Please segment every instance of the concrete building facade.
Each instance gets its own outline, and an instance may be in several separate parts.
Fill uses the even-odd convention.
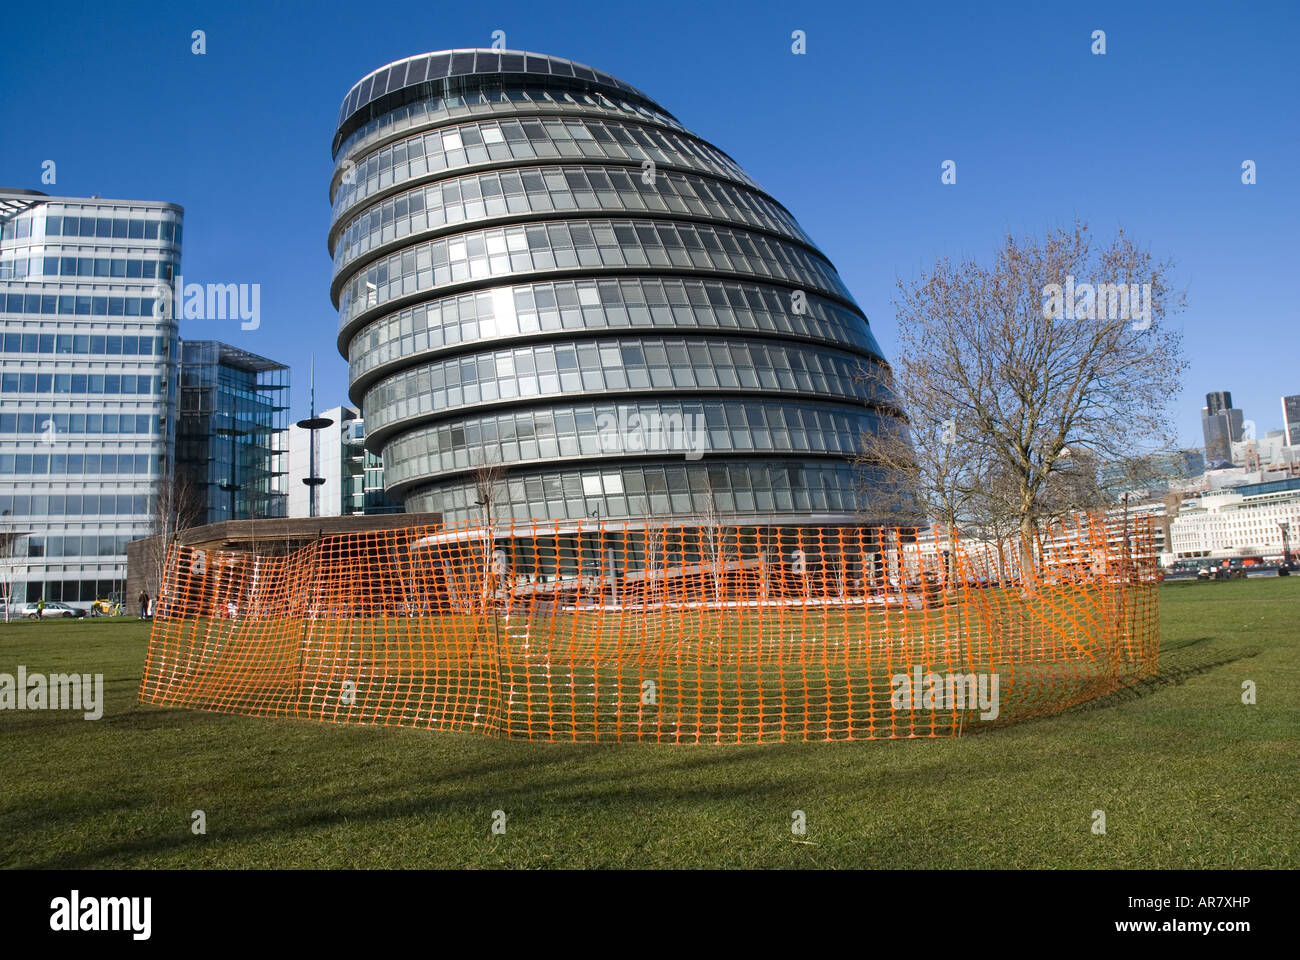
[[[1287,524],[1291,548],[1295,552],[1300,535],[1300,478],[1289,478],[1210,492],[1183,503],[1170,526],[1170,546],[1175,559],[1261,556],[1266,560],[1280,559],[1283,551],[1282,524]]]

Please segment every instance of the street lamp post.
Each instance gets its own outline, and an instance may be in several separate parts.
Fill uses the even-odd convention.
[[[298,428],[308,431],[309,437],[309,453],[308,476],[303,478],[302,482],[309,487],[309,517],[318,517],[318,488],[327,481],[318,475],[317,432],[334,424],[330,418],[316,416],[314,404],[314,357],[313,355],[310,377],[309,417],[297,422]]]

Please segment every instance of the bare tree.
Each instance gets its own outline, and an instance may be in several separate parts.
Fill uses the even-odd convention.
[[[181,532],[195,525],[201,517],[204,507],[203,492],[195,477],[189,470],[178,468],[158,481],[155,491],[151,522],[151,540],[145,556],[146,574],[152,580],[144,585],[156,598],[165,577],[165,569],[169,554]]]
[[[14,602],[13,591],[17,578],[18,542],[27,534],[16,527],[7,509],[0,517],[0,602],[3,606],[4,620],[7,624],[10,620],[11,608]]]
[[[998,462],[985,460],[981,474],[981,486],[971,503],[971,512],[965,528],[976,539],[992,544],[997,556],[998,582],[1008,583],[1014,575],[1015,565],[1010,561],[1019,551],[1008,551],[1013,539],[1019,535],[1020,519],[1017,509],[1017,483]]]
[[[661,570],[666,567],[665,548],[665,530],[662,522],[647,516],[643,530],[643,603],[650,605],[658,603],[659,597]]]
[[[987,452],[968,435],[961,434],[946,397],[924,367],[905,356],[895,368],[881,365],[863,369],[859,376],[870,392],[896,413],[906,413],[906,421],[887,416],[880,419],[877,429],[860,434],[858,455],[853,459],[863,470],[863,517],[867,522],[889,527],[923,525],[927,519],[942,528],[948,540],[948,582],[955,580],[958,528],[969,519],[982,489],[981,467]]]
[[[495,544],[494,527],[494,509],[507,497],[503,488],[507,469],[499,447],[482,449],[479,454],[478,462],[473,469],[472,475],[476,497],[475,503],[483,510],[484,526],[482,540],[483,595],[485,600],[490,594],[493,577],[493,556]]]
[[[492,507],[504,498],[502,487],[506,474],[506,465],[502,460],[500,447],[482,449],[477,459],[478,463],[473,467],[472,475],[476,496],[476,504],[483,508],[486,521],[490,526],[493,516]]]
[[[1095,455],[1087,450],[1073,450],[1066,448],[1062,453],[1058,466],[1045,480],[1039,500],[1039,521],[1049,524],[1081,512],[1094,512],[1102,510],[1109,504],[1109,498],[1101,486],[1099,474],[1100,467]]]
[[[1077,504],[1063,478],[1084,452],[1100,459],[1120,459],[1139,449],[1167,447],[1173,442],[1170,412],[1185,367],[1180,334],[1164,322],[1183,306],[1183,296],[1170,288],[1171,263],[1156,261],[1121,231],[1107,247],[1096,246],[1083,222],[1050,231],[1043,239],[1006,237],[991,266],[943,259],[913,283],[899,282],[898,310],[901,364],[923,379],[932,411],[946,411],[958,437],[973,445],[999,482],[998,500],[1015,516],[1024,565],[1032,566],[1038,521]]]
[[[662,571],[668,567],[666,530],[663,522],[655,517],[654,497],[666,494],[662,478],[653,472],[647,477],[647,490],[641,497],[643,507],[641,515],[644,522],[643,531],[643,550],[644,604],[651,605],[657,603],[661,586]]]
[[[717,507],[714,487],[711,478],[706,474],[703,494],[702,507],[695,513],[694,522],[697,533],[702,568],[710,580],[715,601],[721,601],[723,597],[724,575],[723,566],[726,560],[725,532],[722,526],[720,512]]]

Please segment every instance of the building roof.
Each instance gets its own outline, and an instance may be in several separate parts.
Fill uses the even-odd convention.
[[[1246,496],[1251,496],[1283,492],[1300,491],[1300,477],[1293,477],[1284,479],[1261,481],[1263,482],[1242,485],[1231,488],[1231,492]]]
[[[241,370],[258,373],[276,370],[289,370],[288,365],[252,353],[241,348],[218,341],[185,339],[184,343],[191,344],[215,345],[218,351],[218,361],[222,365]]]
[[[117,198],[52,196],[40,191],[18,188],[0,188],[0,218],[7,218],[36,204],[49,202],[85,204],[127,204],[137,206],[170,208],[183,213],[183,207],[177,204],[165,201],[130,200]]]
[[[20,213],[48,196],[38,191],[15,188],[0,188],[0,220],[7,220]]]
[[[479,48],[459,48],[420,54],[387,64],[369,73],[354,85],[343,100],[339,113],[335,149],[350,132],[348,121],[361,110],[381,99],[396,101],[395,94],[408,88],[424,85],[436,85],[453,90],[455,78],[487,75],[532,76],[549,80],[557,78],[578,88],[599,89],[652,108],[675,120],[670,113],[640,90],[605,72],[571,60],[528,51]]]
[[[436,513],[404,514],[403,513],[305,518],[262,518],[254,520],[228,520],[185,529],[176,536],[176,542],[189,546],[225,550],[243,550],[274,549],[289,544],[294,547],[328,536],[389,531],[413,527],[438,527],[443,517]]]

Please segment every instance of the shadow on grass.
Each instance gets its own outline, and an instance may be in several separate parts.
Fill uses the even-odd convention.
[[[808,784],[802,762],[818,744],[786,743],[711,746],[558,743],[543,744],[496,740],[469,734],[391,730],[400,739],[433,736],[455,748],[458,740],[470,750],[486,749],[488,754],[432,773],[425,765],[414,782],[412,764],[422,764],[423,743],[411,742],[411,756],[372,771],[374,741],[366,738],[343,744],[322,764],[316,794],[277,812],[265,785],[239,799],[234,819],[205,841],[196,841],[188,829],[189,805],[160,802],[161,807],[183,806],[173,831],[91,844],[81,850],[48,853],[23,865],[32,868],[93,868],[128,860],[136,864],[155,858],[170,858],[201,843],[237,846],[333,829],[344,823],[365,829],[399,820],[469,818],[497,807],[528,816],[542,804],[576,818],[598,809],[741,802],[777,805]],[[1160,673],[1054,714],[1017,721],[1014,726],[1127,704],[1262,652],[1259,648],[1215,649],[1212,637],[1197,637],[1163,650]],[[955,756],[902,771],[887,764],[857,773],[861,788],[870,790],[873,779],[888,777],[895,788],[904,783],[920,791],[947,781]],[[187,711],[134,710],[120,718],[124,726],[146,730],[194,716]],[[79,797],[76,808],[82,820],[110,816],[137,799],[130,788],[91,805]],[[282,724],[302,734],[318,726],[313,720],[257,718],[248,722]],[[319,744],[291,741],[280,744],[285,752],[312,752]],[[625,763],[628,749],[644,751],[644,763]],[[1003,727],[969,728],[965,736],[985,736]],[[363,772],[362,783],[348,781],[345,771]],[[302,863],[302,851],[287,854],[290,865]],[[224,714],[201,713],[214,719]]]
[[[371,798],[359,797],[357,784],[340,784],[339,789],[258,824],[225,826],[208,841],[227,845],[330,828],[343,824],[380,824],[399,819],[473,815],[496,807],[527,815],[542,803],[569,809],[571,816],[606,806],[748,800],[782,801],[806,783],[798,765],[782,762],[806,744],[783,744],[691,750],[687,756],[674,748],[675,761],[631,768],[598,766],[594,771],[586,762],[614,757],[617,745],[568,744],[541,752],[531,751],[512,757],[496,755],[489,762],[466,766],[422,782],[423,789],[451,786],[441,792],[406,798],[383,798],[383,794],[411,788],[410,770],[396,769],[379,781],[365,784]],[[90,869],[125,858],[136,861],[192,848],[196,841],[188,829],[188,806],[173,832],[52,855],[21,866],[38,869]],[[762,764],[741,773],[742,782],[718,783],[719,769],[755,764],[761,759]],[[107,814],[121,805],[108,801],[91,814]],[[785,776],[773,776],[774,770],[786,770]],[[89,811],[82,800],[80,813]]]
[[[963,737],[981,736],[1068,716],[1108,709],[1144,699],[1167,688],[1180,685],[1193,678],[1242,660],[1253,658],[1262,652],[1262,648],[1252,647],[1238,649],[1228,653],[1220,649],[1189,654],[1188,650],[1219,639],[1214,637],[1196,637],[1176,644],[1162,646],[1158,673],[1062,709],[1031,716],[1014,718],[1005,723],[996,723],[966,727]]]
[[[1236,662],[1257,656],[1263,651],[1258,648],[1244,648],[1229,654],[1219,652],[1215,655],[1168,665],[1168,660],[1163,657],[1159,672],[1115,691],[1069,708],[1058,715],[1066,715],[1108,708],[1147,697],[1168,687],[1180,685],[1190,679]],[[1175,649],[1183,650],[1193,644],[1189,643]]]

